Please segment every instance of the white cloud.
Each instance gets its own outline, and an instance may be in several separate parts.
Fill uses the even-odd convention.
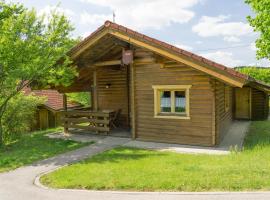
[[[90,14],[86,12],[83,12],[80,16],[81,20],[80,21],[81,24],[85,25],[92,24],[92,25],[95,24],[100,24],[105,23],[103,22],[107,20],[111,17],[109,15],[105,15],[101,14],[102,15],[94,14]]]
[[[193,47],[188,45],[182,44],[176,44],[175,46],[182,49],[189,51],[192,51],[193,49]]]
[[[60,14],[63,14],[69,18],[71,18],[75,16],[75,13],[71,10],[66,8],[62,8],[58,6],[50,6],[48,5],[43,8],[44,9],[39,10],[39,15],[47,15],[45,16],[51,15],[49,14],[53,11],[55,11]]]
[[[202,37],[223,36],[224,40],[228,41],[233,42],[238,40],[237,37],[251,34],[253,31],[252,27],[249,24],[241,22],[225,22],[231,17],[229,16],[220,15],[216,17],[202,16],[198,23],[192,27],[192,31],[196,33],[200,36]]]
[[[252,51],[256,51],[257,50],[255,42],[253,42],[250,44],[250,48]]]
[[[218,63],[220,63],[228,67],[233,67],[238,66],[243,64],[243,61],[239,60],[234,58],[232,53],[228,52],[221,51],[217,51],[215,52],[199,54],[202,56],[209,59],[214,61]]]
[[[260,60],[256,60],[253,62],[248,64],[248,66],[252,66],[263,67],[270,67],[270,61],[266,59],[262,59]]]
[[[240,42],[241,41],[240,38],[233,36],[226,36],[222,39],[224,39],[224,41],[231,42]]]
[[[100,25],[100,21],[106,19],[112,19],[112,12],[114,11],[116,14],[116,22],[124,25],[132,27],[136,29],[143,29],[150,28],[159,29],[169,25],[173,23],[185,23],[189,21],[194,17],[195,13],[190,9],[202,0],[187,0],[183,1],[175,0],[146,0],[148,1],[140,0],[127,1],[125,0],[81,0],[82,2],[86,2],[95,5],[110,9],[110,13],[105,14],[96,14],[88,13],[84,12],[81,16],[81,20],[85,23],[86,22],[90,25]],[[95,21],[91,18],[99,19]]]

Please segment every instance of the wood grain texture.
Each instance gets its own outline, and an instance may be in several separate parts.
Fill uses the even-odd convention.
[[[262,120],[267,119],[269,112],[269,96],[265,93],[254,88],[252,88],[252,120]]]
[[[216,144],[219,144],[222,140],[230,127],[233,119],[233,88],[219,81],[216,81],[215,86],[215,100],[216,104],[215,109],[216,117],[215,115],[216,121],[215,125],[216,127]],[[226,110],[225,103],[225,92],[227,92],[230,94],[226,94],[229,96],[229,100],[228,104],[229,106]]]
[[[129,112],[128,98],[129,98],[127,85],[128,87],[127,67],[125,67],[120,69],[116,69],[106,66],[108,67],[101,67],[97,69],[97,82],[98,88],[97,86],[98,94],[98,108],[101,110],[107,109],[112,110],[117,110],[121,109],[121,112],[119,118],[119,122],[121,126],[128,127],[129,125],[129,115],[128,110]],[[105,88],[107,87],[105,86],[109,84],[110,84],[109,88]]]
[[[143,140],[148,140],[173,143],[186,144],[192,144],[208,146],[212,146],[212,119],[213,121],[212,112],[212,104],[213,92],[209,76],[190,67],[179,64],[179,67],[169,68],[161,68],[159,63],[153,62],[137,66],[135,62],[134,65],[136,69],[135,73],[136,103],[136,134],[138,139]],[[190,92],[190,119],[164,119],[154,118],[154,91],[152,87],[154,85],[191,85]],[[154,55],[143,50],[137,50],[135,53],[135,57],[151,57]]]

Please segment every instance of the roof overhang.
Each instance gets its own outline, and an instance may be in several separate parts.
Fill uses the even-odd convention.
[[[270,94],[270,87],[269,85],[262,82],[255,80],[253,80],[248,83],[249,86],[257,89],[261,91],[263,91],[268,94]]]

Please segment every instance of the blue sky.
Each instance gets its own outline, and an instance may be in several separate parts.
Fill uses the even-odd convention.
[[[249,25],[245,17],[253,14],[248,5],[244,4],[244,0],[134,0],[130,1],[126,0],[64,0],[60,1],[50,0],[44,0],[40,1],[34,0],[9,0],[13,2],[19,2],[30,8],[34,7],[39,13],[47,13],[58,5],[58,11],[66,14],[74,25],[76,29],[73,36],[80,36],[85,37],[98,27],[103,24],[105,20],[112,20],[112,13],[116,12],[116,22],[135,30],[177,46],[184,49],[201,55],[231,67],[243,65],[270,66],[269,62],[265,60],[256,60],[256,54],[255,41],[258,36]]]

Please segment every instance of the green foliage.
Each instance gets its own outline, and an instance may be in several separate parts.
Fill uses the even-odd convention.
[[[235,68],[235,69],[240,72],[248,75],[256,79],[264,82],[270,84],[270,68],[264,68],[260,67],[262,68],[256,67],[239,67]]]
[[[43,131],[39,131],[29,134],[23,134],[22,137],[17,140],[10,143],[3,147],[0,147],[0,172],[11,170],[21,166],[29,164],[39,160],[45,159],[54,155],[68,151],[76,149],[89,144],[90,143],[82,143],[69,140],[55,139],[51,139],[44,135],[58,131],[62,130],[58,128],[56,129],[51,129]]]
[[[270,59],[270,28],[269,30],[270,24],[270,1],[268,0],[246,0],[245,2],[251,6],[256,15],[255,17],[249,16],[247,18],[250,23],[251,26],[255,28],[253,29],[261,34],[260,35],[259,39],[257,39],[256,44],[257,49],[258,47],[257,56],[259,59],[263,58]]]
[[[10,100],[19,93],[22,89],[30,84],[38,82],[42,86],[50,84],[55,85],[62,85],[66,86],[70,84],[72,80],[77,74],[75,67],[66,67],[72,63],[66,55],[67,51],[78,41],[71,38],[71,34],[73,28],[67,18],[63,15],[58,15],[55,10],[49,15],[39,16],[35,10],[30,10],[18,3],[5,3],[5,1],[0,1],[0,86],[0,144],[1,146],[3,135],[2,123],[2,119]]]
[[[68,166],[41,177],[42,183],[57,188],[96,189],[100,190],[157,191],[228,191],[269,190],[270,186],[270,125],[269,121],[260,121],[256,122],[252,122],[245,144],[243,152],[235,152],[228,155],[202,155],[182,154],[170,152],[153,151],[147,150],[121,147],[99,154],[79,163]]]
[[[27,96],[22,93],[18,94],[18,95],[11,99],[6,109],[6,111],[3,116],[3,129],[5,133],[4,138],[4,143],[8,143],[20,137],[22,133],[26,132],[31,130],[32,126],[35,121],[37,106],[43,103],[45,99],[30,95]]]
[[[67,94],[68,98],[68,100],[74,101],[79,103],[85,106],[87,106],[91,105],[90,100],[90,93],[88,92],[80,92],[78,93],[69,93]]]

